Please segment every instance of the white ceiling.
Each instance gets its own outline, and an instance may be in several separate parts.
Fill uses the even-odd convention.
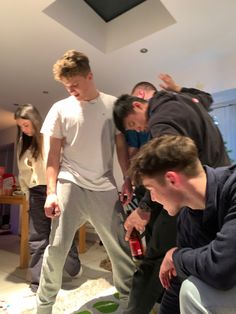
[[[236,21],[235,17],[236,7],[236,0],[161,0],[162,4],[173,20],[165,25],[159,26],[160,18],[157,6],[158,0],[148,0],[131,11],[115,19],[112,24],[102,24],[95,12],[89,12],[83,0],[42,0],[38,1],[30,0],[8,0],[1,2],[0,19],[0,45],[1,49],[0,60],[0,108],[12,112],[17,108],[13,104],[31,103],[37,106],[44,116],[54,101],[66,96],[66,92],[60,84],[54,81],[51,69],[55,61],[68,49],[74,49],[84,52],[89,56],[97,85],[99,89],[117,96],[125,92],[129,92],[133,85],[140,80],[147,80],[159,85],[157,77],[159,73],[164,72],[172,74],[180,84],[202,88],[212,92],[228,89],[235,88],[236,70],[236,42],[235,37]],[[74,8],[75,2],[78,8],[78,19],[75,10],[65,10],[65,4],[70,8]],[[2,111],[0,111],[0,128],[4,127],[1,119],[6,119]],[[150,50],[145,54],[141,54],[140,49],[144,47]],[[11,116],[9,125],[15,123]],[[157,30],[154,26],[156,17]]]

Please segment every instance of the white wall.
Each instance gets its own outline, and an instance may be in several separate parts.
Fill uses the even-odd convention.
[[[236,88],[236,54],[231,55],[215,56],[216,57],[209,56],[209,59],[205,60],[204,62],[200,59],[196,59],[193,63],[189,64],[188,59],[184,65],[184,67],[182,62],[180,65],[175,65],[170,62],[169,68],[164,70],[171,74],[181,86],[190,87],[194,87],[213,93],[219,92],[230,89]]]

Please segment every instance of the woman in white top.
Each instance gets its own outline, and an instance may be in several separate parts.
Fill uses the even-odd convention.
[[[43,255],[44,251],[48,244],[51,226],[51,220],[45,216],[44,209],[44,205],[46,197],[46,165],[47,157],[46,140],[40,132],[42,123],[42,119],[38,111],[33,105],[26,104],[18,107],[15,113],[15,118],[18,130],[17,139],[17,157],[19,173],[19,183],[23,192],[25,193],[29,201],[29,244],[31,259],[29,267],[31,272],[31,282],[30,287],[33,292],[36,292],[39,284]],[[64,270],[72,277],[78,274],[80,270],[80,262],[75,244],[73,244],[66,260]]]

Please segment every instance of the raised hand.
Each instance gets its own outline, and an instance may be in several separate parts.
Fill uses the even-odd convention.
[[[163,74],[162,72],[159,76],[159,77],[162,81],[163,82],[158,85],[163,89],[167,91],[178,92],[182,91],[181,90],[181,87],[178,85],[176,83],[172,77],[168,74]]]

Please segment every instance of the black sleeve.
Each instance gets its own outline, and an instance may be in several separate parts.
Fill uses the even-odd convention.
[[[149,131],[152,138],[155,138],[167,134],[178,135],[189,136],[188,127],[186,124],[191,122],[187,122],[188,118],[189,111],[186,111],[186,106],[182,106],[183,104],[175,99],[172,99],[165,102],[165,103],[157,113],[152,115],[149,120]],[[139,203],[139,207],[145,211],[151,211],[154,206],[154,202],[152,202],[151,197],[149,191],[146,191],[144,196]]]
[[[163,207],[163,205],[154,201],[151,200],[151,196],[149,190],[146,190],[145,194],[144,195],[139,202],[138,206],[142,211],[147,212],[153,212],[153,209],[156,212],[160,213],[162,211]]]
[[[185,131],[181,125],[178,125],[173,122],[171,121],[172,120],[161,123],[156,123],[152,125],[150,133],[151,133],[152,137],[153,138],[168,134],[171,135],[183,135],[187,136],[186,132]]]
[[[146,190],[146,191],[143,197],[140,201],[138,205],[140,209],[141,209],[146,212],[148,212],[153,211],[151,210],[155,207],[155,203],[157,202],[153,202],[151,199],[151,196],[149,190]]]
[[[216,238],[207,245],[196,249],[187,248],[183,249],[179,249],[174,252],[173,257],[174,262],[178,275],[183,278],[187,276],[192,275],[197,277],[211,286],[218,289],[225,290],[230,289],[236,285],[236,263],[235,261],[236,251],[236,193],[235,191],[234,195],[228,196],[232,200],[229,206],[224,205],[228,210],[226,216],[225,215],[223,225],[220,231],[216,234]],[[221,210],[225,210],[222,207]],[[234,191],[236,190],[234,186]]]
[[[148,122],[149,126],[149,130],[152,138],[155,138],[166,134],[177,135],[189,136],[189,130],[192,129],[191,123],[189,117],[192,112],[188,105],[187,107],[185,103],[176,99],[172,99],[167,101],[160,105],[158,111],[151,115]]]
[[[180,93],[187,94],[191,96],[193,96],[198,99],[201,105],[208,111],[210,111],[210,108],[213,102],[213,98],[212,98],[211,94],[205,92],[197,89],[191,88],[187,88],[183,87],[180,92]]]

